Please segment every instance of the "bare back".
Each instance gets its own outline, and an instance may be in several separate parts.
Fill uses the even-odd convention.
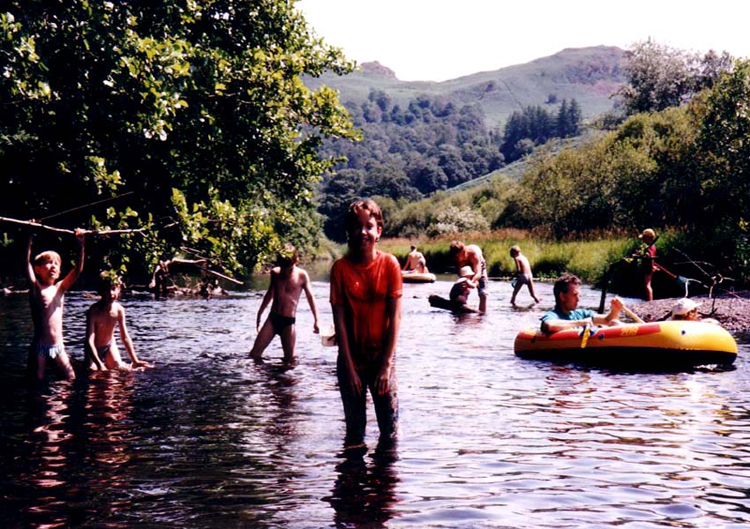
[[[515,258],[518,273],[525,275],[531,274],[531,269],[529,261],[524,255],[520,254],[515,257]]]
[[[422,253],[416,250],[409,252],[405,266],[405,270],[413,270],[419,268],[420,260],[424,260],[424,257]]]
[[[481,264],[484,259],[481,248],[477,245],[472,244],[464,247],[464,251],[457,256],[457,264],[459,269],[462,267],[467,265],[471,267],[475,274],[480,274],[482,270]]]
[[[286,270],[276,267],[271,270],[273,295],[273,302],[271,310],[278,315],[288,317],[295,317],[299,300],[301,293],[309,281],[309,277],[305,271],[295,265],[290,270]]]

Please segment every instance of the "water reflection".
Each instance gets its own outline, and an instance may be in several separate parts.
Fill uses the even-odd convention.
[[[750,523],[750,367],[748,346],[742,344],[736,370],[660,374],[628,373],[520,360],[511,351],[517,330],[538,324],[542,311],[551,307],[551,285],[539,284],[542,305],[524,311],[509,307],[510,285],[492,283],[490,314],[457,316],[430,307],[426,296],[448,292],[450,283],[405,286],[402,331],[397,353],[401,432],[397,450],[383,452],[373,444],[378,432],[372,407],[368,407],[368,452],[352,457],[339,454],[345,430],[336,376],[336,350],[320,346],[320,337],[304,331],[298,334],[299,366],[285,370],[278,340],[267,349],[261,366],[246,357],[255,334],[248,317],[256,312],[262,298],[249,294],[209,300],[125,300],[139,356],[157,363],[156,369],[140,373],[101,373],[72,382],[56,381],[30,387],[25,376],[26,349],[31,331],[26,300],[0,299],[0,519],[6,527],[290,527],[596,527],[742,527]],[[91,302],[74,291],[66,305],[66,336],[72,356],[82,356],[79,344],[85,332],[83,312]],[[300,329],[312,328],[312,313],[303,305],[297,315]],[[599,293],[585,289],[581,305],[596,306]],[[317,299],[327,299],[327,283],[313,283]],[[331,322],[330,305],[320,302],[322,324]]]
[[[385,527],[387,522],[395,516],[396,496],[396,486],[399,481],[395,468],[398,457],[397,445],[392,442],[379,443],[369,462],[365,456],[366,449],[358,450],[347,450],[339,456],[344,460],[336,465],[337,477],[330,496],[323,498],[335,509],[334,522],[336,527],[347,528],[370,528]]]

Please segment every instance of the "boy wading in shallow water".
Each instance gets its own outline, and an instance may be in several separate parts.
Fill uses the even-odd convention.
[[[522,254],[519,246],[515,245],[510,247],[510,255],[514,260],[516,267],[516,273],[515,282],[513,286],[513,292],[510,301],[511,305],[515,305],[516,297],[523,285],[527,285],[529,292],[535,303],[539,303],[540,299],[536,296],[534,288],[533,279],[531,268],[528,258]]]
[[[118,301],[121,290],[121,284],[120,279],[105,272],[100,275],[100,280],[98,292],[101,296],[101,300],[91,306],[86,313],[87,319],[86,364],[90,370],[103,370],[112,369],[127,370],[140,367],[149,368],[154,366],[138,359],[126,325],[124,308]],[[120,335],[126,350],[131,360],[132,366],[123,362],[120,355],[115,337],[115,325],[119,325]]]
[[[366,423],[366,392],[369,388],[375,408],[380,434],[381,445],[394,441],[397,433],[398,409],[395,363],[395,352],[401,317],[402,278],[398,260],[394,256],[377,250],[376,245],[382,233],[383,221],[381,210],[375,202],[368,199],[352,203],[345,219],[349,247],[346,255],[334,263],[331,273],[331,301],[339,351],[337,363],[337,375],[346,421],[345,449],[363,447]]]
[[[284,362],[290,365],[296,364],[297,358],[295,350],[296,344],[296,312],[301,292],[304,290],[314,317],[314,333],[319,333],[319,318],[316,302],[310,286],[310,280],[306,271],[296,265],[299,261],[296,249],[290,244],[286,244],[284,250],[278,257],[277,266],[271,270],[271,283],[264,297],[257,315],[256,328],[258,333],[249,356],[260,362],[263,352],[277,333],[281,338],[284,355]],[[260,323],[263,312],[273,298],[273,303],[268,317],[261,329]]]
[[[75,233],[79,246],[79,252],[75,266],[60,282],[61,256],[53,251],[44,251],[31,260],[32,236],[29,237],[27,253],[27,271],[30,284],[29,296],[31,312],[34,328],[34,335],[29,356],[29,371],[36,365],[36,376],[39,380],[43,379],[47,362],[51,360],[67,379],[75,379],[75,374],[68,356],[65,351],[63,339],[63,309],[65,293],[71,288],[83,269],[85,233],[83,229],[76,229]]]

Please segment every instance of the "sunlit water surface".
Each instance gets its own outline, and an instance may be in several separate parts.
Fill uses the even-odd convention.
[[[457,317],[429,307],[425,297],[430,293],[448,294],[450,282],[406,286],[397,358],[401,420],[400,442],[393,453],[376,452],[377,429],[372,412],[367,436],[369,451],[360,457],[343,457],[343,413],[335,380],[335,349],[322,347],[312,330],[312,316],[303,298],[298,315],[299,367],[284,371],[278,338],[266,352],[266,364],[258,367],[247,359],[261,294],[243,294],[224,299],[124,300],[139,356],[158,364],[154,370],[129,374],[106,373],[30,387],[24,377],[27,345],[31,332],[26,296],[0,297],[0,512],[3,527],[120,527],[129,526],[202,527],[585,527],[747,527],[750,523],[750,377],[745,344],[733,370],[661,374],[632,374],[522,360],[512,354],[513,337],[523,327],[537,324],[542,309],[509,310],[510,285],[492,282],[489,315]],[[94,300],[75,292],[68,296],[65,321],[68,353],[81,359],[85,308]],[[326,282],[314,284],[324,324],[332,322]],[[553,305],[550,285],[538,284],[545,310]],[[599,293],[584,288],[582,306],[597,306]]]

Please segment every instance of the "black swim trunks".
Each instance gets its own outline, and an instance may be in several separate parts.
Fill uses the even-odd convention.
[[[288,317],[279,315],[273,312],[269,312],[269,318],[271,322],[274,333],[280,335],[283,330],[287,327],[296,323],[296,317]]]

